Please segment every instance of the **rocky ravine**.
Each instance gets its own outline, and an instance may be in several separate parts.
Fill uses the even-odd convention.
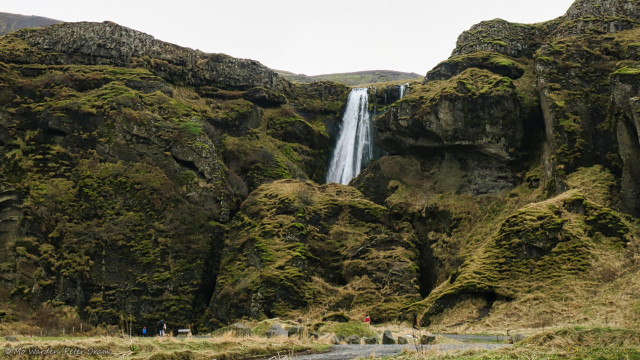
[[[348,88],[335,83],[291,84],[256,62],[191,51],[114,24],[67,24],[9,34],[0,39],[0,152],[3,158],[0,194],[1,244],[6,250],[1,269],[0,299],[6,304],[48,304],[56,311],[75,311],[93,324],[117,323],[131,315],[136,326],[166,318],[175,325],[195,323],[202,332],[239,318],[285,317],[339,311],[358,317],[366,312],[378,320],[408,319],[416,313],[427,326],[541,327],[557,324],[603,324],[614,318],[618,326],[636,326],[640,236],[637,171],[640,152],[638,110],[638,1],[579,1],[563,17],[537,25],[511,24],[501,20],[483,22],[461,35],[452,56],[428,73],[423,83],[411,83],[405,97],[388,105],[383,98],[395,99],[396,88],[375,90],[377,142],[388,154],[370,164],[350,186],[321,185]],[[17,321],[19,309],[6,305],[6,319]]]

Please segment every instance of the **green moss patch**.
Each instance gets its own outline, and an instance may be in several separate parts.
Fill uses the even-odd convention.
[[[320,331],[325,332],[333,333],[337,336],[342,336],[347,337],[353,335],[361,337],[372,337],[377,336],[376,332],[373,329],[368,323],[362,322],[345,322],[341,323],[334,323],[325,325],[320,328]]]
[[[355,189],[335,184],[320,186],[304,181],[283,180],[260,186],[242,205],[242,212],[235,217],[226,243],[229,250],[223,261],[216,298],[212,310],[220,318],[292,316],[296,309],[318,308],[375,311],[381,320],[398,316],[398,309],[416,299],[416,270],[412,263],[416,256],[411,232],[399,229],[391,231],[394,227],[388,220],[386,209],[368,201]],[[391,286],[391,278],[403,280]],[[232,298],[236,305],[228,307]]]

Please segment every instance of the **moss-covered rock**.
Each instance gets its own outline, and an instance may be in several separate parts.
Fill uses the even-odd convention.
[[[475,52],[470,54],[453,56],[437,65],[435,68],[428,72],[424,80],[424,84],[430,81],[447,80],[458,75],[468,68],[476,68],[488,70],[496,74],[508,77],[512,79],[517,79],[524,75],[525,67],[516,60],[512,58],[495,53],[487,52]]]
[[[506,160],[519,157],[519,152],[525,146],[522,141],[525,127],[536,128],[527,124],[540,121],[527,108],[536,104],[525,104],[520,98],[516,86],[511,78],[500,76],[486,70],[471,68],[447,80],[430,82],[418,88],[413,88],[411,93],[393,106],[383,115],[376,118],[377,140],[381,147],[394,154],[412,151],[424,152],[430,149],[464,148]]]
[[[64,65],[76,64],[83,65],[110,65],[124,67],[134,65],[142,66],[168,81],[177,84],[195,86],[213,86],[226,88],[247,90],[254,87],[274,88],[277,82],[277,74],[256,61],[239,59],[222,54],[207,54],[156,40],[152,36],[109,22],[97,23],[83,22],[57,24],[41,29],[30,29],[13,33],[3,39],[4,44],[13,44],[11,49],[4,45],[0,51],[0,61],[35,64]]]
[[[334,184],[320,186],[304,181],[283,180],[261,186],[249,196],[234,219],[228,235],[217,290],[211,305],[211,312],[216,318],[227,321],[244,316],[256,318],[291,315],[297,309],[317,308],[350,310],[363,309],[380,320],[398,318],[401,307],[418,298],[417,270],[413,263],[417,256],[415,235],[402,224],[391,224],[387,209],[362,198],[358,191],[350,187]]]
[[[537,47],[537,30],[534,26],[522,24],[511,23],[501,19],[488,20],[475,25],[469,30],[464,32],[459,36],[454,50],[452,55],[458,55],[469,54],[484,51],[495,52],[513,57],[527,57],[532,55]]]
[[[292,84],[255,62],[181,48],[111,23],[60,24],[46,29],[23,31],[0,37],[0,310],[12,308],[1,321],[17,321],[16,309],[5,302],[73,308],[93,324],[132,321],[136,327],[166,317],[172,325],[199,323],[201,331],[241,317],[299,316],[308,311],[324,314],[343,313],[355,319],[367,312],[376,322],[421,315],[424,324],[439,326],[540,327],[563,323],[607,322],[609,314],[626,326],[637,326],[637,306],[626,293],[640,292],[638,278],[640,227],[637,222],[640,167],[638,104],[638,1],[577,1],[564,17],[542,24],[522,25],[496,20],[482,23],[461,35],[453,56],[430,71],[422,85],[414,82],[400,100],[400,83],[382,84],[369,92],[376,111],[377,141],[389,154],[370,164],[350,186],[314,184],[323,182],[329,155],[350,87],[330,82]],[[314,331],[328,324],[316,323]]]
[[[276,107],[280,105],[285,104],[287,101],[286,97],[282,94],[260,87],[256,87],[248,90],[243,95],[244,98],[258,105],[265,107]]]
[[[119,324],[126,318],[141,326],[166,318],[170,325],[181,326],[197,322],[210,301],[216,285],[223,235],[230,219],[251,190],[268,181],[285,178],[322,179],[330,141],[323,121],[333,121],[344,101],[332,94],[334,113],[311,110],[302,115],[281,94],[287,84],[270,77],[272,73],[258,63],[202,53],[159,42],[148,36],[110,23],[96,24],[83,23],[15,33],[0,40],[0,80],[0,215],[2,219],[0,270],[0,301],[23,299],[35,307],[44,302],[74,307],[89,324]],[[291,97],[303,103],[319,103],[321,94],[305,91]],[[157,49],[165,51],[160,61]]]
[[[499,311],[509,308],[509,303],[527,302],[527,296],[534,291],[544,293],[551,298],[562,295],[562,288],[570,282],[576,284],[591,282],[592,257],[601,252],[616,253],[627,241],[628,229],[616,212],[591,203],[578,191],[572,190],[550,200],[529,204],[504,220],[492,239],[445,282],[438,287],[423,301],[412,306],[415,311],[426,309],[422,318],[422,324],[430,324],[441,313],[468,299],[481,299],[486,310],[490,312],[497,301],[505,304]],[[534,323],[536,318],[527,318],[527,322]],[[539,316],[537,312],[532,312],[530,316]],[[608,241],[599,240],[603,235]],[[538,288],[546,284],[547,288]]]

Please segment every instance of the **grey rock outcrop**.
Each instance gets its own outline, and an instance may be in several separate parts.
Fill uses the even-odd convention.
[[[390,330],[385,330],[383,334],[382,340],[382,344],[396,344],[396,341],[393,336]]]
[[[347,345],[348,344],[354,345],[358,344],[357,345],[361,344],[362,338],[356,335],[352,335],[346,338]]]
[[[375,120],[379,145],[392,153],[451,147],[470,148],[487,155],[507,160],[513,159],[516,155],[515,149],[521,148],[523,135],[523,110],[518,99],[515,87],[509,80],[502,84],[498,83],[477,94],[466,94],[467,90],[466,84],[473,79],[479,79],[491,75],[475,69],[466,71],[464,78],[459,80],[457,85],[451,84],[452,88],[456,86],[461,91],[448,93],[435,93],[431,99],[423,102],[403,101]]]
[[[537,39],[535,27],[528,25],[511,23],[501,19],[496,19],[489,21],[484,21],[475,25],[469,30],[462,33],[457,40],[456,47],[453,52],[453,55],[460,55],[483,51],[495,52],[514,57],[531,56],[537,47],[537,43],[531,40]]]
[[[270,338],[282,336],[288,336],[288,332],[278,324],[273,324],[266,332],[267,339],[268,338]]]
[[[209,54],[160,41],[150,35],[110,22],[96,23],[86,22],[57,24],[43,29],[34,29],[8,35],[35,48],[37,53],[28,52],[24,53],[6,52],[0,54],[0,60],[5,62],[28,63],[102,65],[125,66],[136,64],[142,64],[155,74],[173,83],[194,86],[212,86],[233,89],[247,90],[254,87],[274,88],[278,79],[277,74],[256,61],[234,58],[224,54]]]
[[[623,169],[621,178],[620,195],[623,208],[630,213],[640,214],[640,73],[627,70],[631,73],[619,72],[611,76],[612,101],[615,108],[620,110],[614,115],[618,120],[616,130],[618,142],[618,152],[623,164]]]
[[[566,17],[570,19],[579,19],[585,17],[621,17],[628,18],[631,20],[640,20],[640,9],[633,1],[617,0],[578,0],[573,3],[566,13]]]
[[[640,18],[640,10],[634,2],[621,0],[579,0],[574,2],[565,15],[558,21],[552,22],[551,27],[556,37],[562,36],[562,37],[578,35],[589,35],[594,33],[613,33],[630,29],[638,25]]]
[[[380,343],[380,339],[376,336],[373,336],[369,337],[364,337],[363,339],[365,344],[371,345],[374,344],[378,344]]]

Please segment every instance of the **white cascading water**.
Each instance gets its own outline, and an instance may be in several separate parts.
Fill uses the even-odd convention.
[[[327,183],[333,183],[348,184],[353,178],[357,176],[373,157],[373,130],[371,122],[371,118],[368,107],[368,88],[355,88],[350,92],[342,122],[342,128],[336,144],[327,175]]]
[[[406,88],[408,87],[409,83],[405,83],[405,84],[400,85],[400,89],[399,96],[400,99],[403,98],[405,91]]]

